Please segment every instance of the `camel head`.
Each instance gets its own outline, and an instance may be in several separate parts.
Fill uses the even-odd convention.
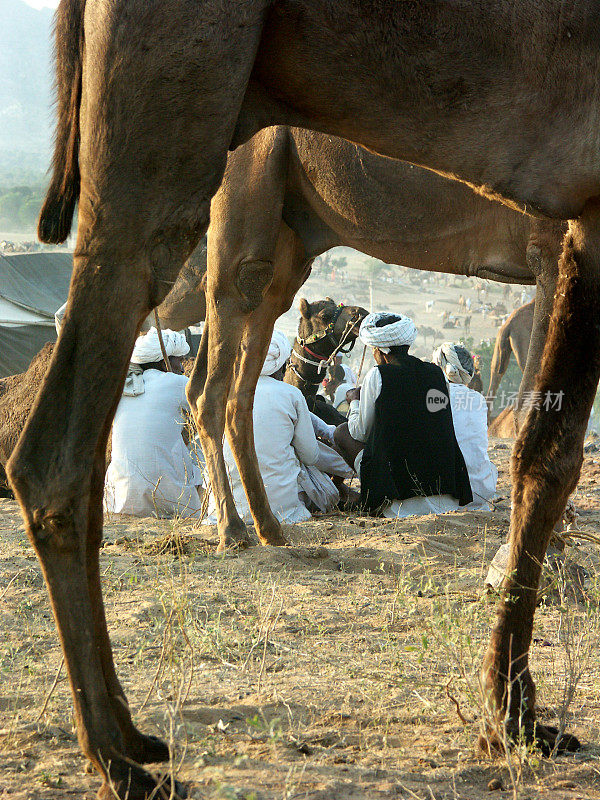
[[[301,345],[321,355],[329,356],[343,339],[342,352],[347,352],[354,344],[357,338],[361,321],[368,313],[363,307],[355,306],[337,305],[331,298],[327,298],[311,303],[302,297],[299,305],[301,316],[298,329],[298,340]]]

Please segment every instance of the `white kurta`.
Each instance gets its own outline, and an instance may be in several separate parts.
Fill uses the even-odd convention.
[[[260,470],[272,511],[280,521],[297,522],[308,520],[312,516],[299,496],[299,491],[306,491],[309,496],[314,492],[312,499],[318,500],[325,496],[335,501],[339,496],[331,480],[314,468],[320,459],[320,452],[307,403],[299,389],[268,376],[260,376],[256,388],[253,411],[254,440]],[[244,521],[251,522],[250,510],[240,477],[228,441],[224,445],[224,455],[237,510]],[[209,521],[215,521],[215,504],[212,496],[209,507]]]
[[[134,397],[123,396],[119,403],[113,424],[112,441],[112,459],[107,472],[105,488],[105,509],[110,512],[146,516],[168,517],[177,515],[188,516],[200,511],[201,501],[197,489],[202,483],[202,476],[199,468],[193,461],[181,435],[184,421],[183,410],[189,408],[184,391],[188,381],[187,376],[151,369],[144,372],[145,393]]]
[[[465,460],[473,495],[473,502],[464,508],[470,510],[489,509],[489,501],[495,494],[498,474],[497,469],[490,459],[488,452],[487,405],[484,396],[462,384],[449,383],[449,390],[454,427],[458,444]]]
[[[345,381],[351,384],[352,387],[356,387],[357,383],[357,376],[350,366],[346,364],[341,364],[343,370],[345,375]]]

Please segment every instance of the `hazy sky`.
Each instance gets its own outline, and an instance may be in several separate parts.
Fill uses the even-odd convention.
[[[36,8],[47,7],[55,8],[58,4],[58,0],[24,0],[28,4]]]

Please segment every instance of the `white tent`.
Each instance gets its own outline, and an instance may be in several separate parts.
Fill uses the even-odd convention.
[[[26,370],[33,357],[47,341],[55,341],[54,312],[66,301],[73,262],[71,253],[64,251],[0,255],[0,377],[15,374]]]

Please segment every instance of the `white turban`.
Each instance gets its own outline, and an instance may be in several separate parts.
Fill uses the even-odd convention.
[[[282,331],[274,329],[272,337],[264,364],[261,370],[261,375],[268,376],[272,375],[280,369],[288,359],[291,353],[291,346],[287,337]]]
[[[55,321],[55,327],[57,335],[59,336],[62,325],[66,309],[67,303],[66,301],[55,313],[54,317]]]
[[[433,351],[432,360],[436,364],[442,369],[447,380],[452,383],[468,385],[473,377],[474,367],[472,365],[470,372],[466,363],[467,359],[465,358],[461,361],[457,347],[450,342],[446,342]],[[472,359],[465,348],[460,345],[460,349],[471,359],[471,365],[473,364]]]
[[[417,329],[412,319],[401,314],[395,314],[384,312],[378,312],[367,315],[363,320],[360,327],[359,337],[363,344],[380,350],[385,353],[389,353],[391,347],[404,346],[409,346],[413,344],[417,335]],[[376,323],[387,318],[391,321],[377,328]]]
[[[137,364],[153,363],[161,361],[163,357],[159,340],[158,333],[155,327],[151,327],[147,334],[138,337],[135,344],[130,363]],[[182,357],[189,353],[190,348],[183,334],[167,329],[162,330],[162,336],[167,356]]]

